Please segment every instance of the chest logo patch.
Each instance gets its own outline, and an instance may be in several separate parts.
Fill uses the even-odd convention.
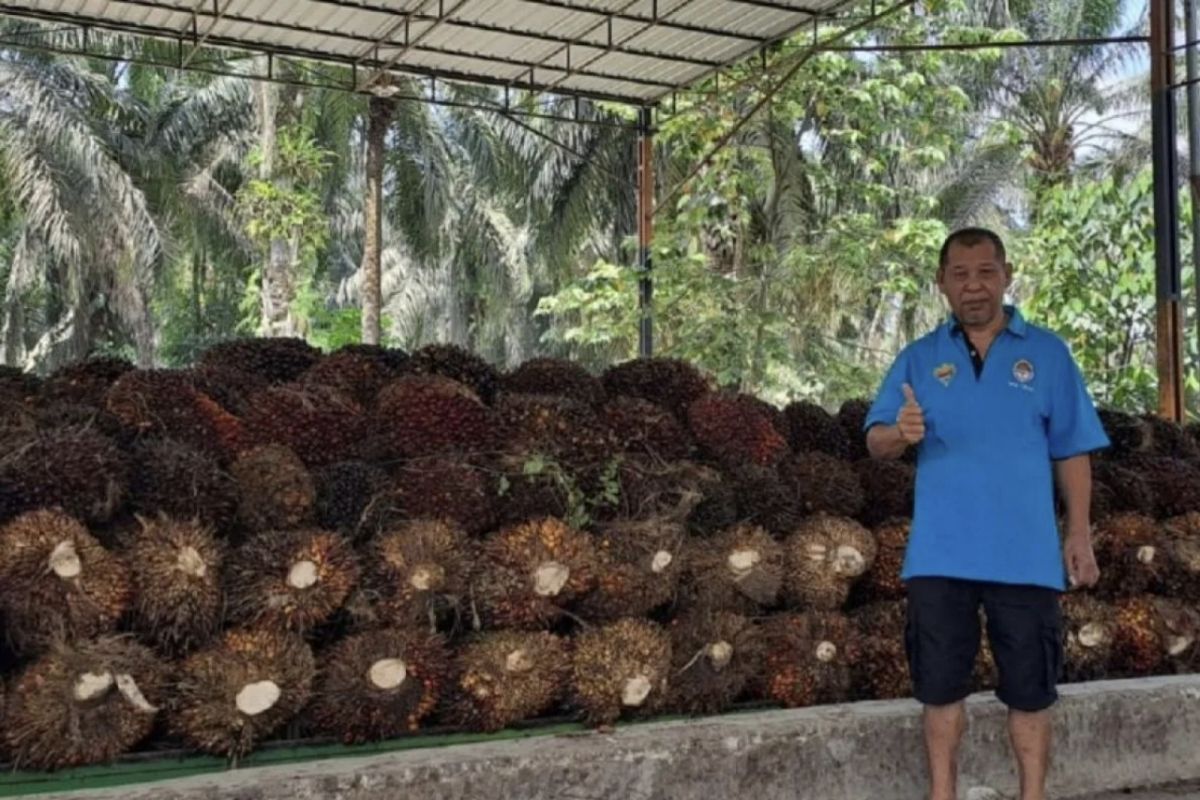
[[[940,365],[933,370],[934,377],[944,386],[948,386],[956,374],[956,367],[952,362],[947,362]]]
[[[1028,384],[1033,380],[1035,375],[1034,368],[1031,362],[1025,359],[1018,359],[1013,366],[1013,376],[1020,384]]]

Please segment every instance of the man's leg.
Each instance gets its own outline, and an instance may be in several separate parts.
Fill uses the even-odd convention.
[[[990,585],[984,592],[983,599],[988,621],[988,635],[995,656],[999,674],[997,697],[1009,707],[1009,734],[1020,775],[1021,800],[1044,800],[1046,780],[1050,764],[1052,726],[1051,709],[1058,697],[1056,686],[1062,661],[1062,627],[1058,593],[1046,588],[1019,586]]]
[[[936,706],[928,705],[924,706],[923,723],[929,775],[931,800],[956,800],[958,755],[960,744],[967,727],[964,702],[960,701],[947,705]]]
[[[908,582],[908,617],[905,640],[915,698],[925,706],[923,721],[925,745],[929,768],[931,800],[955,800],[957,789],[957,763],[959,746],[966,727],[965,711],[962,702],[972,689],[971,673],[980,642],[979,606],[980,598],[976,585],[969,582],[938,578],[914,578]]]
[[[1026,712],[1010,709],[1008,723],[1011,742],[1019,767],[1022,800],[1044,800],[1046,780],[1050,761],[1052,723],[1050,711]]]

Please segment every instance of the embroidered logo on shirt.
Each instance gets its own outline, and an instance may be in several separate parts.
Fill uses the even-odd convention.
[[[1020,384],[1029,384],[1033,379],[1035,374],[1033,366],[1031,362],[1025,359],[1018,359],[1013,366],[1013,376]]]
[[[947,362],[935,368],[933,372],[934,377],[944,385],[942,386],[948,386],[956,373],[956,368],[953,363]]]

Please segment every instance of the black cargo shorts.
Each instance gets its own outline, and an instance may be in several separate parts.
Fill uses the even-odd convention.
[[[980,607],[986,616],[988,638],[998,669],[997,698],[1011,709],[1033,713],[1050,707],[1058,700],[1057,686],[1063,662],[1062,617],[1058,591],[1044,587],[983,582],[956,579],[920,577],[909,579],[905,642],[915,698],[925,705],[948,705],[964,699],[972,690],[972,671],[981,643]]]

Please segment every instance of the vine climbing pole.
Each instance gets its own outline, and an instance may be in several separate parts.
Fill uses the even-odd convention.
[[[1184,413],[1182,283],[1178,230],[1178,174],[1176,144],[1176,112],[1174,90],[1173,30],[1175,17],[1173,0],[1150,0],[1150,42],[1152,135],[1156,253],[1156,352],[1160,414],[1168,419],[1181,420]]]

